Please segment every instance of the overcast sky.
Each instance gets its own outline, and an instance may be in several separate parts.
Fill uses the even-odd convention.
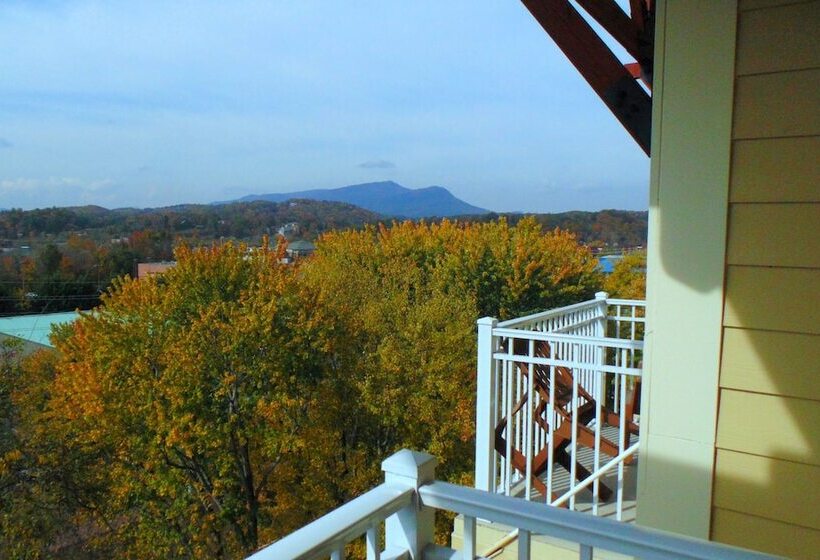
[[[0,5],[0,208],[96,204],[108,207],[152,206],[231,199],[248,194],[334,187],[390,179],[412,188],[441,184],[469,203],[493,210],[546,212],[609,208],[646,209],[649,160],[517,0],[189,0],[1,0]]]

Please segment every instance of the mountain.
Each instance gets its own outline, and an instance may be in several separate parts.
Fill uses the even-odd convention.
[[[446,188],[435,186],[419,189],[408,189],[392,181],[352,185],[334,189],[318,189],[286,193],[275,193],[245,196],[237,201],[244,202],[261,200],[275,202],[280,202],[292,199],[302,199],[343,202],[385,215],[410,218],[439,217],[486,214],[490,211],[469,204],[453,196]]]

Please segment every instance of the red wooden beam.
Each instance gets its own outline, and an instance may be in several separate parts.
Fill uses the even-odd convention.
[[[641,57],[641,54],[638,41],[639,29],[633,20],[612,0],[576,0],[579,5],[603,27],[613,38],[619,42],[630,55],[637,60]]]
[[[631,18],[638,30],[638,56],[634,56],[641,68],[641,77],[648,87],[652,88],[653,71],[654,61],[654,0],[630,0],[630,12]]]
[[[625,69],[636,79],[641,79],[641,68],[639,63],[635,62],[633,63],[628,63],[624,65]]]
[[[567,0],[521,0],[526,7],[627,130],[646,153],[650,154],[651,118],[651,98],[635,80],[623,65],[584,19]]]

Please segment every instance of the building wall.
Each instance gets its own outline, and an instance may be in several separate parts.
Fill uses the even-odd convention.
[[[148,263],[137,263],[137,278],[143,278],[157,274],[161,274],[176,266],[176,262],[152,262]]]
[[[647,292],[648,313],[644,372],[637,514],[637,523],[702,538],[709,538],[722,321],[726,230],[730,168],[737,6],[732,0],[691,2],[670,0],[657,3],[649,228]]]
[[[820,1],[740,0],[738,13],[731,174],[729,196],[725,299],[711,535],[716,540],[795,557],[813,557],[820,548],[820,426],[820,157],[820,48],[818,44]]]

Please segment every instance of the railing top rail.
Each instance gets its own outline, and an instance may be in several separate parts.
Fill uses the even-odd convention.
[[[572,368],[579,367],[591,372],[600,372],[626,375],[639,377],[643,375],[643,371],[641,367],[635,367],[619,366],[606,364],[586,363],[582,363],[570,360],[565,360],[553,358],[529,357],[529,356],[510,354],[503,352],[497,352],[492,355],[497,360],[513,361],[522,364],[533,364],[543,366],[548,366]]]
[[[533,314],[497,323],[499,327],[511,328],[517,325],[522,325],[549,318],[560,316],[567,313],[595,306],[599,304],[602,300],[593,299],[582,302]]]
[[[548,310],[504,321],[498,323],[498,326],[504,328],[513,328],[517,326],[523,326],[535,322],[561,316],[565,314],[584,309],[594,307],[604,301],[609,305],[618,305],[642,307],[646,307],[646,302],[643,300],[638,300],[611,298],[604,299],[592,299],[562,307]]]
[[[646,301],[644,300],[627,299],[613,298],[607,298],[607,305],[625,305],[641,307],[646,307]]]
[[[420,487],[418,491],[423,505],[489,520],[532,532],[645,559],[686,560],[705,559],[746,560],[775,558],[765,554],[639,526],[631,525],[574,511],[549,506],[544,504],[437,481]]]
[[[613,348],[635,350],[642,350],[645,343],[641,340],[635,340],[605,337],[584,336],[571,334],[545,332],[537,331],[527,331],[518,329],[504,328],[494,328],[492,333],[496,336],[521,339],[545,341],[548,342],[563,342],[573,344],[584,344],[609,347]]]
[[[415,489],[383,483],[364,494],[330,512],[322,517],[253,554],[246,560],[307,560],[330,554],[337,547],[348,542],[362,534],[372,525],[379,522],[408,505],[412,500]]]

